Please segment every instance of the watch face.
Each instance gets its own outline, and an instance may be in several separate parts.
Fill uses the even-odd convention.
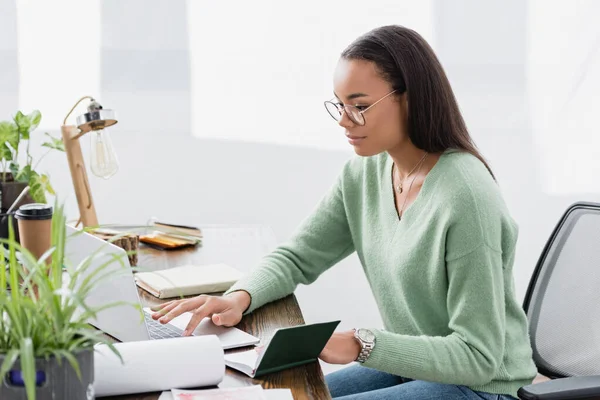
[[[375,338],[374,334],[369,330],[365,329],[359,329],[357,333],[361,340],[365,341],[366,342],[374,342]]]

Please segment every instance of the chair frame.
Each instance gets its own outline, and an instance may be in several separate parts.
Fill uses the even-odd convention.
[[[548,377],[550,381],[530,385],[519,389],[519,399],[557,399],[557,393],[561,394],[563,399],[600,399],[600,376],[576,377],[569,377],[550,371],[544,366],[536,364],[538,372]],[[590,202],[576,202],[568,207],[554,228],[542,251],[530,280],[523,304],[523,308],[529,319],[530,313],[537,311],[531,309],[531,304],[533,293],[538,284],[545,284],[539,282],[541,271],[547,261],[552,263],[552,260],[548,260],[550,249],[554,246],[560,232],[562,241],[569,237],[568,233],[573,229],[577,220],[568,220],[571,213],[583,209],[591,209],[600,211],[600,203]],[[566,230],[568,234],[561,234]],[[558,253],[552,256],[557,257]],[[535,348],[534,343],[531,345]]]
[[[577,202],[568,207],[553,230],[543,249],[529,283],[525,298],[523,303],[523,307],[527,315],[536,311],[531,309],[531,303],[534,291],[538,284],[541,272],[548,259],[550,250],[554,245],[560,233],[563,241],[569,237],[568,233],[572,230],[577,221],[573,220],[569,221],[569,216],[574,212],[581,209],[592,209],[600,211],[600,203],[586,202]],[[552,379],[566,377],[550,371],[543,366],[538,366],[538,371],[542,374]],[[554,254],[555,259],[559,254]],[[564,225],[569,223],[569,227]],[[550,278],[551,274],[546,277]],[[566,235],[564,233],[566,229]]]

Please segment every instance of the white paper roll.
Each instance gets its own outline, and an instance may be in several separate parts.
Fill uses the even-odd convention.
[[[115,344],[123,359],[123,364],[119,359],[106,345],[97,345],[94,358],[95,366],[95,380],[94,387],[96,396],[107,396],[167,390],[174,388],[186,388],[212,386],[221,383],[225,373],[224,353],[219,339],[214,335],[120,343]]]

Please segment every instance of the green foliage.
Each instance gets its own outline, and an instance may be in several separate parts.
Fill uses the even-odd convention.
[[[11,121],[0,121],[0,164],[2,168],[1,180],[5,183],[7,179],[7,173],[11,172],[15,181],[27,183],[30,187],[30,195],[35,202],[46,203],[46,194],[55,194],[47,176],[36,171],[38,164],[51,150],[64,151],[64,145],[61,139],[54,137],[48,133],[44,133],[50,139],[41,145],[49,149],[38,161],[34,167],[33,163],[33,159],[30,153],[30,140],[32,132],[39,126],[42,116],[39,110],[35,110],[28,114],[18,111]],[[25,146],[25,162],[21,168],[19,163],[19,154],[21,146]]]
[[[35,400],[35,358],[55,358],[59,362],[65,358],[80,378],[80,367],[74,355],[78,351],[91,348],[98,343],[106,343],[119,358],[119,352],[101,332],[87,324],[88,318],[95,318],[98,312],[111,307],[124,305],[124,302],[116,302],[94,309],[86,303],[87,296],[94,288],[121,273],[130,273],[125,259],[104,257],[100,266],[89,269],[93,261],[105,255],[102,250],[90,255],[78,265],[71,265],[64,255],[67,239],[64,205],[56,205],[51,227],[52,247],[38,260],[15,241],[12,223],[8,223],[9,239],[0,239],[0,253],[0,271],[7,269],[7,273],[0,273],[0,315],[5,315],[0,320],[0,353],[5,354],[5,360],[0,367],[0,381],[19,359],[29,400]],[[131,305],[138,308],[142,319],[142,311],[139,305]]]
[[[44,147],[46,147],[64,152],[65,151],[64,144],[62,140],[62,139],[55,138],[48,133],[46,131],[45,135],[49,137],[50,141],[51,142],[46,142],[41,145]]]

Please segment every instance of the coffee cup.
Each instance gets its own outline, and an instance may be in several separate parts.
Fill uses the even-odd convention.
[[[15,216],[18,221],[18,226],[21,245],[32,253],[36,260],[40,258],[51,246],[51,230],[53,211],[52,206],[46,204],[36,203],[23,205],[16,211]]]

